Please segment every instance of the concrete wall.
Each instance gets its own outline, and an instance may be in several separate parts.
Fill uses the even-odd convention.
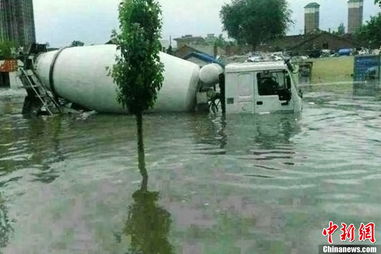
[[[23,87],[23,85],[19,77],[17,72],[10,72],[9,74],[10,84],[10,88],[15,89],[17,89]]]

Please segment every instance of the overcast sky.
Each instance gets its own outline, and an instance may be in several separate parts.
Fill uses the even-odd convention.
[[[58,47],[68,45],[74,40],[80,40],[88,44],[97,44],[106,42],[110,38],[111,30],[118,27],[117,15],[117,11],[119,0],[34,0],[35,19],[36,25],[37,40],[41,43],[49,42],[51,46]],[[162,6],[163,14],[163,39],[174,38],[185,34],[204,35],[211,33],[219,34],[223,31],[219,16],[219,12],[223,3],[228,3],[232,0],[159,0]],[[321,29],[328,30],[329,28],[336,29],[342,21],[347,26],[347,0],[314,0],[321,5]],[[304,26],[304,6],[312,0],[288,0],[290,7],[293,12],[292,18],[296,23],[290,27],[288,34],[297,34],[302,33]],[[375,5],[373,0],[364,0],[364,17],[367,21],[371,15],[375,15],[380,11],[379,7]]]

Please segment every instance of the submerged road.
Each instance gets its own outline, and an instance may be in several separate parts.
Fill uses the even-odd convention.
[[[304,90],[304,110],[302,114],[242,115],[223,117],[203,114],[151,114],[144,117],[146,161],[149,178],[148,193],[139,192],[141,179],[137,166],[135,118],[131,116],[94,114],[90,115],[69,115],[46,118],[26,119],[21,114],[22,98],[20,93],[0,89],[0,252],[12,254],[37,253],[113,253],[122,254],[140,250],[147,254],[147,248],[160,249],[162,253],[317,253],[318,244],[328,243],[321,233],[330,221],[358,225],[372,221],[381,226],[381,194],[380,190],[381,168],[381,92],[367,89],[358,90],[349,85],[340,84],[336,86],[317,86]],[[379,229],[375,236],[381,241]],[[339,233],[333,239],[338,241]]]

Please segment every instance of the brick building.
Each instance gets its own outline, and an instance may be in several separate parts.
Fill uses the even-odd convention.
[[[359,47],[358,42],[353,39],[352,36],[348,35],[340,36],[329,33],[328,32],[320,31],[320,32],[302,35],[288,36],[274,40],[265,44],[260,46],[257,50],[264,51],[272,52],[281,51],[286,51],[294,55],[309,55],[310,52],[317,50],[327,49],[336,51],[340,49],[347,48],[355,48]]]
[[[19,46],[28,47],[32,43],[36,42],[35,29],[33,7],[33,0],[0,0],[0,41],[11,41],[15,43]]]

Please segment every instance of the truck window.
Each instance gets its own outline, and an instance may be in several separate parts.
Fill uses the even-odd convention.
[[[289,79],[287,72],[288,71],[282,70],[276,71],[267,71],[261,72],[257,74],[258,90],[259,95],[263,96],[270,95],[278,95],[280,90],[284,90],[289,88],[287,76]]]

